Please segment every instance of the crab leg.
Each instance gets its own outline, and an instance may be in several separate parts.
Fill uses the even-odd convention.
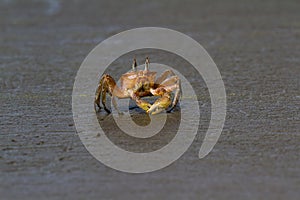
[[[170,75],[174,76],[176,74],[171,70],[167,70],[163,72],[160,77],[158,77],[155,83],[158,84],[160,84]]]
[[[102,106],[103,104],[104,110],[108,113],[112,112],[106,107],[106,93],[109,93],[110,96],[112,96],[112,101],[114,106],[116,110],[120,113],[116,102],[115,97],[121,98],[125,98],[129,96],[119,88],[114,80],[110,75],[104,74],[100,80],[95,95],[94,106],[95,104],[95,111],[97,105],[100,111],[101,108],[100,103],[100,99],[102,102]]]
[[[181,87],[180,80],[179,78],[178,83],[176,86],[175,94],[172,104],[171,108],[168,110],[166,111],[169,112],[170,112],[174,109],[178,102],[181,96]]]
[[[175,90],[175,95],[172,104],[171,108],[166,112],[171,112],[177,104],[180,98],[181,94],[181,85],[180,80],[178,76],[173,76],[165,80],[161,83],[162,87],[164,87],[164,90],[165,88],[167,92],[170,92]]]
[[[94,108],[96,111],[96,105],[99,109],[100,110],[101,108],[100,101],[102,93],[103,87],[103,82],[104,78],[102,77],[99,82],[98,86],[95,93],[94,104]]]
[[[163,87],[172,85],[177,84],[177,83],[179,79],[179,77],[175,75],[176,76],[172,76],[166,79],[159,85],[161,85],[160,88],[162,86]]]
[[[105,83],[104,86],[104,87],[102,91],[102,104],[104,108],[104,109],[107,113],[111,113],[111,112],[106,106],[106,94],[108,89]]]

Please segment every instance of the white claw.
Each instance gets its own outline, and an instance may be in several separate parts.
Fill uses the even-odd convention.
[[[151,115],[157,114],[160,113],[166,109],[161,108],[157,108],[154,112],[151,113]]]
[[[166,110],[158,105],[160,104],[153,104],[147,112],[147,113],[152,115],[157,114],[163,111],[164,110]]]

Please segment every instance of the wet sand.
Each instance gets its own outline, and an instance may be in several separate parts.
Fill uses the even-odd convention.
[[[299,121],[300,97],[300,56],[300,4],[296,1],[253,1],[249,2],[233,1],[175,1],[171,4],[158,1],[101,2],[97,1],[34,1],[0,0],[0,39],[1,43],[0,52],[0,199],[249,199],[298,199],[300,195],[300,125]],[[100,42],[106,38],[124,30],[145,26],[154,26],[170,28],[187,34],[204,46],[219,68],[226,88],[228,108],[224,131],[210,155],[199,161],[197,155],[210,118],[209,95],[204,85],[198,89],[201,93],[201,121],[200,130],[196,140],[186,153],[177,161],[168,167],[156,172],[145,174],[127,174],[116,171],[105,166],[92,157],[84,147],[75,131],[71,105],[73,84],[78,69],[85,56]],[[138,109],[133,109],[132,114],[135,119],[141,114]],[[167,141],[154,142],[150,149]],[[173,61],[170,57],[164,57],[164,62]],[[128,141],[122,145],[129,146],[132,141]],[[121,59],[119,64],[126,63],[126,59]]]

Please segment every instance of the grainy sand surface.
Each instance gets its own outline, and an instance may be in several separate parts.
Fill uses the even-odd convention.
[[[300,1],[174,1],[167,3],[160,1],[51,1],[42,1],[0,0],[0,7],[0,162],[0,199],[6,200],[15,199],[187,199],[299,199],[300,193],[300,73]],[[154,26],[170,28],[187,34],[202,44],[217,64],[225,84],[228,104],[225,127],[219,141],[209,156],[199,160],[197,154],[209,120],[209,96],[204,86],[199,89],[202,93],[201,106],[201,126],[196,140],[186,153],[177,161],[165,169],[152,173],[135,175],[118,172],[103,165],[91,156],[80,141],[74,126],[71,105],[73,83],[78,69],[85,56],[100,42],[106,38],[124,30],[144,26]],[[135,108],[131,114],[137,121],[140,114]],[[128,61],[120,59],[121,64]],[[168,57],[163,60],[168,64]],[[152,145],[160,145],[154,141]],[[127,141],[124,146],[131,144]]]

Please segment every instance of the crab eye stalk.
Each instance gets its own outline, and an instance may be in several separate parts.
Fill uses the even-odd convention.
[[[148,71],[149,69],[149,64],[150,62],[148,57],[147,56],[145,63],[145,67],[144,71]]]
[[[137,65],[136,59],[134,58],[132,66],[132,70],[135,71],[136,71]]]

